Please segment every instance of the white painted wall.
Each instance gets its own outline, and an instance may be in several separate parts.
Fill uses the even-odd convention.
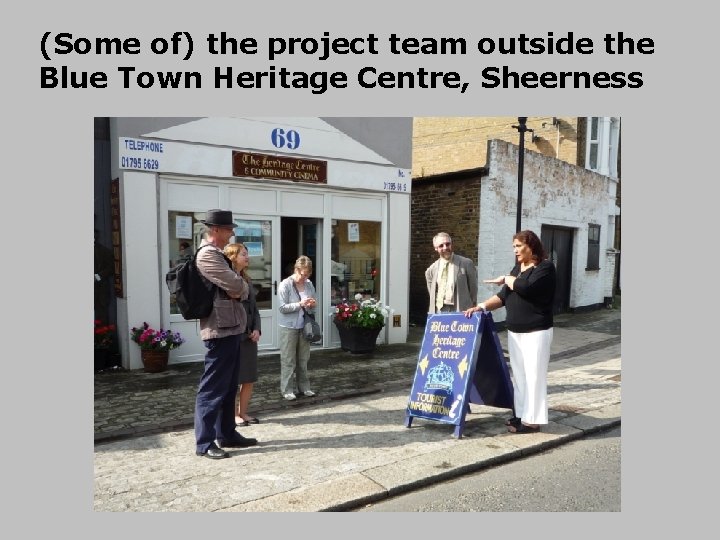
[[[387,324],[388,343],[405,343],[407,339],[409,324],[408,315],[409,273],[410,257],[409,242],[410,206],[407,195],[397,194],[389,194],[388,199],[388,213],[386,221],[387,234],[386,251],[383,255],[383,260],[388,261],[384,282],[386,289],[387,305],[393,308],[396,314],[401,316],[401,327],[393,327],[392,314]]]
[[[145,321],[157,330],[161,326],[159,241],[158,236],[158,204],[156,175],[151,173],[127,172],[120,174],[120,188],[124,211],[122,222],[124,300],[118,307],[119,314],[118,321],[123,320],[127,327],[118,329],[123,357],[128,359],[130,370],[143,367],[139,346],[130,340],[129,333],[130,327],[140,325]]]
[[[111,174],[120,179],[124,298],[118,300],[118,325],[123,366],[132,369],[142,368],[140,348],[129,339],[129,328],[146,322],[158,329],[168,319],[164,277],[167,247],[167,210],[203,211],[216,207],[231,209],[235,212],[273,216],[300,215],[325,219],[327,227],[331,218],[372,220],[383,221],[385,279],[383,296],[401,317],[403,326],[393,329],[391,320],[386,329],[388,343],[406,342],[408,323],[408,284],[410,204],[410,169],[399,169],[339,132],[329,132],[330,142],[313,148],[319,153],[321,147],[331,156],[335,150],[331,141],[341,145],[340,152],[343,156],[361,156],[366,162],[328,159],[328,186],[272,180],[233,178],[229,157],[234,147],[255,149],[241,133],[229,128],[238,124],[221,118],[219,132],[212,129],[214,118],[152,131],[152,122],[145,118],[143,132],[133,132],[133,119],[112,119],[111,124]],[[164,140],[162,156],[129,150],[125,137],[141,140],[148,137],[159,139],[176,135],[179,140]],[[161,167],[153,173],[119,168],[122,155],[158,159]],[[170,353],[170,363],[179,359],[186,347]],[[181,332],[184,337],[195,337],[190,330]],[[173,182],[174,190],[166,190],[167,182]],[[398,189],[400,180],[407,186]]]
[[[614,271],[614,266],[607,263],[604,247],[608,245],[608,235],[615,235],[610,229],[608,216],[615,210],[614,198],[616,181],[594,172],[533,152],[526,152],[524,162],[521,229],[530,229],[540,235],[542,225],[554,225],[574,229],[570,308],[602,303],[606,294],[608,280],[607,273]],[[503,141],[494,140],[489,143],[488,175],[482,179],[480,193],[480,210],[478,270],[480,280],[506,274],[514,265],[512,237],[516,230],[518,184],[517,179],[518,147]],[[600,252],[600,270],[586,271],[588,227],[589,222],[601,225]],[[482,301],[498,292],[498,287],[480,283],[478,300]],[[506,320],[503,308],[496,311],[493,316],[496,321]]]

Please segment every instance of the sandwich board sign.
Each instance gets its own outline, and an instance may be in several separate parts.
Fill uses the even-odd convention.
[[[454,437],[461,438],[470,403],[513,409],[513,389],[508,370],[492,317],[489,312],[475,313],[468,319],[462,312],[433,314],[428,317],[415,375],[406,410],[405,426],[410,428],[414,417],[432,420],[455,425]]]

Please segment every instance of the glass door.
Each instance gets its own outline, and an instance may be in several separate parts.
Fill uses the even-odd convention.
[[[183,262],[192,256],[201,244],[204,225],[199,221],[206,218],[206,212],[167,210],[167,257],[163,260],[162,275],[164,276],[169,269]],[[171,352],[171,363],[177,363],[198,361],[203,360],[206,350],[200,336],[199,324],[197,320],[184,320],[177,307],[174,296],[169,293],[164,283],[161,289],[168,316],[166,326],[173,332],[179,332],[186,341],[183,346]]]
[[[261,318],[262,334],[258,349],[278,349],[276,321],[276,293],[280,272],[279,265],[273,262],[279,260],[279,248],[273,240],[278,237],[277,226],[278,218],[271,217],[234,214],[234,220],[237,225],[233,241],[241,242],[247,247],[250,258],[248,272],[256,292],[256,299]],[[201,243],[204,226],[199,220],[205,219],[206,212],[169,211],[168,212],[168,269],[192,255]],[[188,341],[174,353],[174,362],[197,361],[203,358],[206,350],[200,338],[199,326],[196,320],[186,321],[178,311],[174,298],[163,288],[164,293],[169,309],[170,330],[179,332]]]
[[[260,313],[262,334],[258,349],[274,349],[278,347],[276,322],[277,298],[277,287],[280,276],[279,264],[273,264],[279,260],[279,248],[273,240],[277,235],[278,218],[253,216],[234,214],[234,220],[237,225],[234,238],[230,241],[243,243],[248,250],[249,258],[248,274],[251,280],[251,285],[255,290],[258,309]]]

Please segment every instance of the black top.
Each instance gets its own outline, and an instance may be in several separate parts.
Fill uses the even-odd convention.
[[[241,339],[242,340],[248,339],[248,334],[255,330],[261,333],[261,319],[256,301],[256,291],[252,283],[252,281],[248,280],[248,298],[242,301],[242,303],[247,315],[247,322],[246,333],[242,334]]]
[[[545,260],[521,273],[519,263],[514,267],[510,274],[516,277],[513,291],[505,284],[498,295],[506,309],[506,325],[509,331],[520,333],[524,333],[551,328],[553,324],[553,305],[556,283],[556,274],[554,265],[551,261]]]

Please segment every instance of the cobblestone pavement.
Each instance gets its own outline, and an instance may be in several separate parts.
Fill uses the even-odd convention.
[[[259,380],[255,383],[251,404],[251,414],[260,417],[270,411],[299,408],[331,400],[343,399],[406,387],[409,391],[415,371],[421,335],[413,343],[378,346],[375,352],[370,354],[353,354],[340,350],[312,350],[309,366],[309,375],[312,387],[318,394],[312,398],[300,398],[292,403],[284,400],[279,391],[280,362],[277,353],[259,358]],[[101,372],[95,374],[95,442],[192,426],[196,389],[202,370],[202,363],[172,365],[166,372],[151,374],[142,370]]]
[[[411,428],[404,427],[404,413],[419,351],[419,328],[408,344],[379,346],[373,355],[353,355],[340,351],[313,351],[310,367],[311,381],[319,396],[286,403],[278,393],[278,360],[270,356],[264,361],[253,402],[260,424],[238,429],[245,435],[259,438],[259,445],[245,449],[230,449],[231,458],[217,461],[195,456],[191,414],[200,366],[173,367],[165,373],[119,372],[96,374],[95,396],[94,511],[336,511],[347,510],[403,492],[537,452],[621,423],[620,310],[601,310],[585,314],[558,316],[548,378],[550,422],[540,433],[525,435],[509,434],[503,424],[509,411],[472,404],[461,439],[452,438],[452,426],[415,417]],[[500,341],[505,346],[505,332],[499,332]]]
[[[401,389],[410,390],[415,372],[418,353],[424,329],[420,327],[411,327],[407,344],[379,345],[372,354],[353,354],[340,350],[313,350],[309,364],[309,372],[312,388],[319,394],[312,398],[301,398],[294,402],[286,402],[279,393],[279,354],[262,356],[259,360],[259,379],[255,385],[251,402],[253,415],[257,416],[281,409],[310,406],[327,401]],[[195,394],[202,370],[202,363],[174,365],[163,373],[146,373],[142,370],[109,370],[95,373],[94,396],[94,433],[96,442],[190,427],[193,423]],[[551,361],[588,352],[599,347],[620,343],[620,311],[605,309],[581,314],[563,314],[556,317]],[[500,331],[498,335],[507,357],[506,332]]]

